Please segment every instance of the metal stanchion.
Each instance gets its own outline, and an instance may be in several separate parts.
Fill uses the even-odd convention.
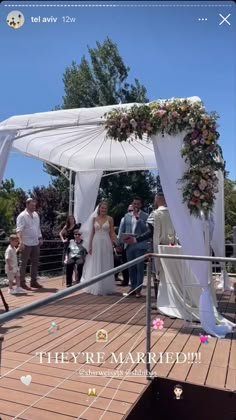
[[[151,372],[150,357],[151,343],[151,268],[152,260],[149,256],[147,263],[147,278],[146,299],[146,362],[147,380],[151,380],[152,379]]]
[[[0,377],[1,375],[1,367],[2,353],[2,344],[4,340],[4,337],[2,336],[0,336]]]

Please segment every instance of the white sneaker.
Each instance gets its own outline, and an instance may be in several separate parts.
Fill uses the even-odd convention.
[[[16,289],[8,289],[8,293],[12,295],[15,295],[16,293]]]
[[[222,290],[224,286],[224,282],[222,281],[221,280],[217,286],[217,290]]]
[[[16,295],[17,294],[20,294],[24,293],[25,295],[26,292],[23,288],[19,287],[18,286],[15,290]]]
[[[227,288],[224,290],[229,291],[234,291],[234,287],[229,285],[225,287]]]

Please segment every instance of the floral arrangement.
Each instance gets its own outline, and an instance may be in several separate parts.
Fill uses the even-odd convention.
[[[186,99],[173,99],[171,100],[155,101],[148,104],[138,105],[134,105],[130,109],[120,108],[105,114],[105,127],[107,130],[107,136],[119,142],[126,141],[132,141],[134,138],[142,140],[144,136],[151,138],[151,135],[160,134],[164,136],[166,134],[174,136],[182,132],[186,133],[183,141],[182,156],[188,165],[188,169],[184,174],[180,181],[183,185],[183,201],[186,202],[191,214],[196,216],[200,216],[202,211],[207,216],[213,209],[216,192],[217,194],[218,179],[216,173],[219,170],[224,170],[224,164],[219,158],[220,152],[220,148],[217,143],[219,136],[216,123],[218,116],[216,113],[207,114],[202,102],[192,102]]]

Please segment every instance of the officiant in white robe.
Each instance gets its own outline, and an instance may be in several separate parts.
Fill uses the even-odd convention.
[[[158,311],[170,317],[191,320],[199,320],[198,308],[201,291],[200,285],[191,272],[187,261],[181,260],[155,258],[156,270],[160,280],[157,299],[157,307]],[[135,238],[130,238],[126,241],[134,241],[141,242],[153,236],[153,249],[156,254],[166,253],[181,254],[181,247],[177,243],[176,233],[170,217],[165,198],[161,189],[159,187],[159,191],[156,197],[157,210],[155,210],[152,216],[152,224],[149,220],[149,231]]]

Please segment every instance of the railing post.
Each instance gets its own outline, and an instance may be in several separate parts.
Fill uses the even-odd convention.
[[[1,367],[2,353],[2,344],[4,340],[4,337],[2,336],[0,336],[0,377],[1,375]]]
[[[152,379],[151,374],[150,355],[151,347],[151,270],[152,258],[148,256],[147,265],[147,279],[146,300],[146,364],[147,380],[151,380]]]
[[[233,256],[236,257],[236,244],[235,246],[236,242],[236,226],[234,226],[233,229],[233,245],[234,243],[233,247],[234,251]]]

